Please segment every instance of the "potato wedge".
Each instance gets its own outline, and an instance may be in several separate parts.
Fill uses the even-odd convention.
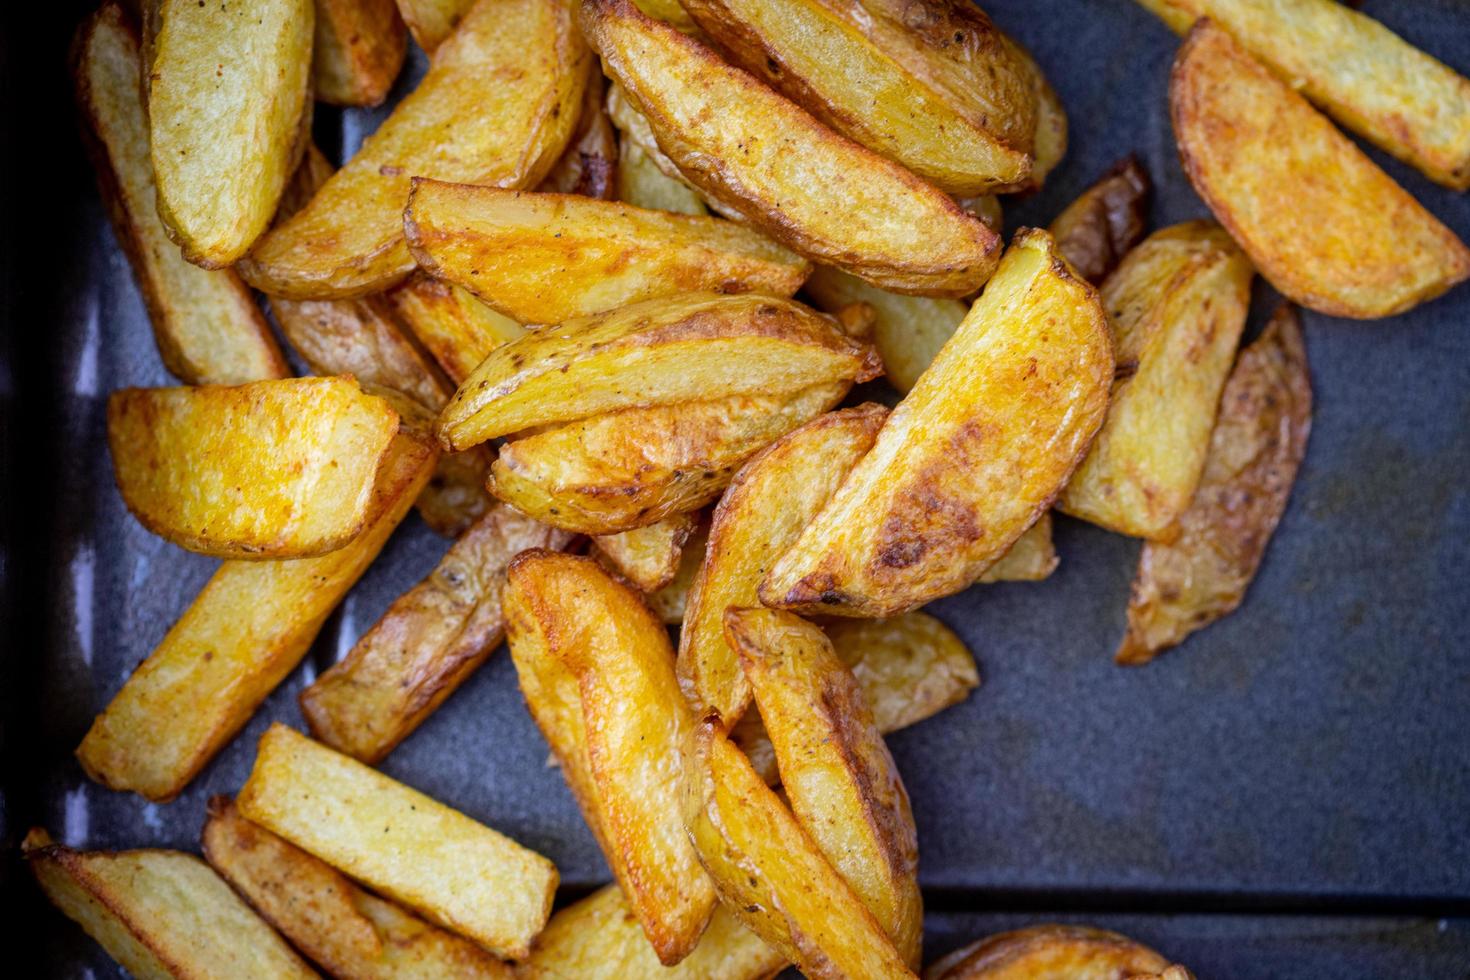
[[[537,331],[491,352],[464,383],[441,415],[438,432],[445,447],[456,450],[536,426],[587,418],[627,408],[649,407],[732,396],[784,394],[815,385],[870,380],[881,371],[873,349],[849,339],[834,323],[794,301],[756,295],[725,296],[709,293],[690,293],[635,304],[603,314],[565,322],[553,330]]]
[[[315,0],[316,12],[312,70],[313,91],[316,98],[330,104],[344,106],[376,106],[383,102],[402,68],[407,48],[407,32],[394,0]]]
[[[1197,192],[1265,276],[1281,293],[1304,306],[1330,315],[1364,319],[1395,315],[1435,297],[1470,276],[1470,250],[1297,93],[1248,54],[1225,30],[1205,20],[1190,31],[1175,61],[1170,84],[1171,113],[1183,165]]]
[[[1037,520],[1006,552],[983,572],[977,581],[983,585],[1006,581],[1040,581],[1049,577],[1059,563],[1053,540],[1051,511],[1046,511]]]
[[[385,295],[398,316],[456,385],[463,383],[492,350],[524,335],[526,331],[521,325],[496,312],[462,289],[421,274],[415,274]]]
[[[1038,519],[1064,485],[1103,422],[1114,365],[1108,326],[1095,290],[1077,277],[1046,232],[1024,228],[1015,238],[996,276],[937,358],[887,420],[874,445],[792,547],[771,566],[758,592],[765,605],[830,614],[877,617],[906,611],[970,585]]]
[[[525,957],[531,940],[548,919],[559,875],[551,861],[468,817],[277,722],[262,735],[254,768],[236,801],[239,813],[389,898],[507,958]]]
[[[651,204],[624,195],[623,200],[646,208],[698,215],[707,214],[713,208],[728,217],[739,220],[738,213],[728,212],[715,202],[707,201],[682,175],[675,164],[660,150],[647,117],[634,107],[620,84],[614,79],[607,87],[606,106],[609,117],[620,133],[620,159],[633,160],[641,165],[629,176],[635,183],[635,188],[654,197]]]
[[[296,166],[309,113],[314,13],[313,0],[266,0],[248,5],[200,4],[193,0],[153,0],[147,65],[147,105],[159,217],[188,260],[211,270],[228,266],[245,254],[271,223],[280,195]]]
[[[234,558],[290,558],[316,556],[341,547],[359,533],[372,517],[374,476],[399,426],[399,417],[386,401],[362,392],[351,377],[272,380],[233,387],[214,386],[117,390],[108,398],[108,437],[118,486],[129,509],[145,527],[172,542],[201,553]]]
[[[779,610],[737,607],[724,610],[726,639],[736,651],[773,745],[785,793],[796,819],[885,930],[911,969],[919,965],[924,909],[917,880],[918,840],[908,797],[861,687],[819,627]]]
[[[374,485],[380,516],[345,547],[316,558],[286,561],[226,561],[147,659],[143,661],[93,723],[76,754],[90,778],[112,789],[133,791],[158,803],[174,798],[248,720],[260,703],[300,663],[331,611],[372,562],[409,509],[433,469],[436,451],[421,435],[405,430],[395,439]]]
[[[604,77],[597,71],[592,71],[585,89],[577,127],[565,151],[538,188],[543,191],[578,195],[605,200],[614,200],[617,196],[618,136],[606,112]]]
[[[398,905],[368,893],[331,866],[245,818],[228,796],[211,798],[201,841],[207,861],[266,919],[304,953],[334,976],[380,980],[418,976],[447,976],[511,980],[513,970],[466,939],[425,922]]]
[[[1094,444],[1057,501],[1060,510],[1120,533],[1149,538],[1167,537],[1171,525],[1189,504],[1201,475],[1222,390],[1248,314],[1254,269],[1229,236],[1211,221],[1192,221],[1158,231],[1133,250],[1102,287],[1101,296],[1113,328],[1119,376],[1114,382],[1107,419]]]
[[[839,403],[850,386],[845,382],[813,386],[788,395],[742,396],[644,409],[634,408],[572,423],[504,444],[492,468],[489,489],[493,495],[546,523],[572,531],[602,536],[633,529],[699,509],[715,500],[739,467],[765,446]]]
[[[615,534],[596,536],[591,542],[599,561],[645,593],[657,591],[673,581],[679,569],[685,543],[697,527],[697,516],[691,513],[683,513],[647,526]]]
[[[457,538],[488,511],[494,502],[484,487],[494,457],[492,451],[484,446],[464,452],[440,455],[435,471],[416,502],[417,512],[431,528],[444,537]]]
[[[617,199],[642,208],[700,216],[708,214],[708,210],[699,194],[686,184],[665,175],[642,148],[624,136],[620,139]]]
[[[1162,971],[1169,967],[1169,961],[1150,949],[1122,935],[1089,927],[1047,924],[993,935],[952,953],[931,965],[925,973],[926,980],[1036,980],[1040,978],[1068,978],[1072,980],[1125,980],[1136,975]]]
[[[509,561],[529,548],[563,548],[571,536],[534,521],[503,505],[495,505],[451,547],[435,569],[418,584],[398,598],[342,659],[299,694],[301,710],[314,737],[326,745],[369,764],[377,764],[421,723],[500,646],[505,632],[500,597]]]
[[[162,360],[169,371],[187,384],[236,384],[291,375],[250,289],[230,270],[208,271],[186,261],[168,236],[157,214],[156,190],[149,150],[149,133],[139,81],[142,69],[137,27],[117,2],[105,2],[79,29],[71,49],[76,99],[84,124],[84,139],[93,160],[100,190],[118,242],[127,257],[147,309]]]
[[[479,0],[446,43],[436,51],[428,75],[300,213],[265,234],[238,267],[247,280],[270,295],[294,299],[344,298],[385,289],[402,280],[415,267],[403,235],[402,214],[414,175],[516,188],[536,186],[556,162],[570,139],[592,61],[562,0]]]
[[[410,247],[421,268],[433,276],[466,288],[491,307],[521,323],[554,324],[643,301],[688,292],[747,293],[790,296],[800,287],[812,268],[805,260],[747,227],[715,218],[673,214],[572,195],[529,193],[416,179],[404,220]]]
[[[963,295],[979,287],[994,271],[1000,240],[990,229],[958,208],[951,199],[901,167],[831,132],[806,112],[675,29],[642,15],[629,0],[585,0],[582,7],[584,31],[602,57],[605,70],[622,84],[634,106],[647,117],[661,149],[700,191],[742,215],[753,225],[797,252],[897,291]]]
[[[679,566],[673,579],[660,589],[645,596],[646,601],[655,614],[667,625],[679,625],[684,622],[690,593],[696,576],[703,564],[710,527],[708,520],[702,518],[683,549]]]
[[[1049,175],[1065,156],[1068,146],[1068,121],[1064,106],[1034,58],[1018,43],[1008,38],[1016,56],[1030,69],[1036,104],[1036,128],[1033,143],[1033,161],[1030,176],[1019,184],[1004,188],[996,188],[998,192],[1030,193],[1040,189]]]
[[[720,730],[717,720],[698,723],[686,751],[683,806],[686,829],[726,908],[810,978],[873,978],[914,976],[880,925],[775,793],[758,776],[746,758]]]
[[[784,553],[830,498],[850,470],[870,448],[889,411],[881,405],[867,404],[818,417],[771,444],[742,468],[715,509],[705,557],[690,592],[679,643],[677,669],[681,686],[699,718],[717,714],[727,729],[735,723],[749,702],[749,687],[736,654],[725,639],[724,612],[728,607],[755,605],[761,579],[774,560]]]
[[[1161,973],[1137,974],[1129,980],[1195,980],[1194,974],[1186,968],[1178,964],[1173,964],[1166,968]]]
[[[681,825],[679,791],[681,750],[694,722],[673,674],[673,653],[666,630],[632,588],[612,577],[590,558],[532,550],[511,563],[504,599],[509,641],[519,674],[533,676],[522,688],[534,718],[544,731],[558,725],[561,712],[581,712],[581,728],[547,735],[588,822],[594,828],[612,870],[661,963],[676,964],[694,950],[716,904],[715,894]],[[543,707],[537,695],[554,703]]]
[[[432,54],[440,44],[452,34],[459,23],[475,4],[476,0],[396,0],[399,11],[415,40],[425,52]]]
[[[1056,240],[1060,251],[1087,280],[1098,285],[1114,270],[1128,252],[1144,237],[1153,186],[1147,172],[1134,155],[1114,164],[1112,169],[1071,203],[1051,224],[1048,229]]]
[[[193,855],[170,850],[80,851],[52,843],[45,831],[31,830],[21,849],[43,892],[52,903],[79,925],[133,976],[140,978],[228,978],[242,976],[292,978],[314,978],[318,975],[203,862]]]
[[[1116,654],[1117,663],[1134,665],[1148,662],[1158,653],[1234,610],[1241,603],[1285,508],[1305,450],[1311,426],[1312,396],[1306,351],[1294,310],[1285,305],[1278,309],[1264,333],[1242,352],[1226,385],[1210,442],[1202,478],[1191,502],[1178,519],[1178,535],[1168,544],[1149,542],[1143,548],[1128,607],[1128,631]]]

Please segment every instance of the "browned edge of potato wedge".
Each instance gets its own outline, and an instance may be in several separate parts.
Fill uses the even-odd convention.
[[[430,56],[440,44],[451,35],[459,23],[477,0],[396,0],[396,4],[403,19],[419,46]]]
[[[315,0],[316,14],[312,72],[314,96],[321,101],[340,106],[376,106],[383,102],[402,68],[407,48],[407,32],[394,0]]]
[[[1054,219],[1048,229],[1056,240],[1060,251],[1084,278],[1096,285],[1101,283],[1145,235],[1152,192],[1152,181],[1135,154],[1117,162],[1100,180],[1085,190]]]
[[[1026,977],[1115,977],[1121,980],[1140,974],[1158,973],[1170,967],[1169,961],[1151,949],[1120,934],[1084,926],[1044,924],[1019,930],[992,935],[954,952],[931,965],[925,973],[925,980],[995,980]]]
[[[703,563],[710,527],[707,515],[702,515],[689,539],[684,546],[675,576],[669,583],[658,590],[645,595],[645,600],[656,615],[667,625],[679,625],[684,622],[690,593],[695,577]]]
[[[537,188],[545,192],[572,194],[603,200],[617,200],[617,177],[619,161],[619,145],[618,134],[607,113],[605,103],[605,79],[598,70],[589,72],[589,81],[585,89],[577,127],[561,157]]]
[[[599,562],[624,578],[644,593],[655,592],[672,582],[680,567],[685,544],[696,529],[697,514],[682,513],[644,527],[609,535],[601,535],[591,538],[591,545]]]
[[[1065,108],[1039,65],[1027,50],[1012,38],[1006,38],[1018,59],[1027,66],[1030,72],[1036,100],[1036,128],[1032,146],[1033,160],[1030,176],[1018,184],[996,189],[997,192],[1028,194],[1039,190],[1064,157],[1068,148],[1069,126]]]
[[[526,331],[521,325],[491,309],[465,290],[416,272],[403,283],[387,292],[385,296],[399,318],[432,356],[449,379],[456,385],[462,384],[493,349],[525,335]]]

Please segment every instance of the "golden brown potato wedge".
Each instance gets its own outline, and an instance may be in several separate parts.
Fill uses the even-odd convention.
[[[986,584],[1007,581],[1038,581],[1047,579],[1059,563],[1053,540],[1051,511],[1047,511],[998,559],[982,573],[977,581]]]
[[[425,52],[432,54],[441,43],[451,35],[459,23],[475,4],[476,0],[396,0],[399,11],[415,40]]]
[[[466,288],[497,311],[521,323],[554,324],[646,300],[687,292],[756,293],[790,297],[801,285],[812,268],[805,260],[747,227],[721,219],[667,213],[573,195],[533,193],[415,179],[404,220],[410,246],[420,266],[431,275]]]
[[[970,585],[1037,520],[1065,484],[1103,421],[1115,365],[1107,322],[1095,290],[1076,275],[1045,231],[1024,228],[1015,238],[997,274],[938,357],[887,420],[874,445],[792,547],[769,570],[758,592],[766,605],[831,614],[877,617],[905,611]]]
[[[1150,949],[1122,935],[1084,926],[1043,925],[994,935],[952,953],[931,965],[925,973],[926,980],[1040,980],[1045,977],[1071,980],[1125,980],[1141,973],[1159,972],[1169,967],[1169,961]]]
[[[997,191],[1028,193],[1040,189],[1046,178],[1062,160],[1068,147],[1068,122],[1064,106],[1034,59],[1022,46],[1007,38],[1018,58],[1030,69],[1036,102],[1036,128],[1033,143],[1033,161],[1030,176],[1018,184]]]
[[[606,111],[604,77],[597,71],[592,71],[585,89],[577,128],[562,156],[538,188],[547,192],[574,194],[604,200],[614,200],[617,196],[618,135]]]
[[[227,558],[297,558],[323,554],[347,544],[373,517],[375,473],[399,427],[399,416],[385,400],[363,392],[351,377],[271,380],[233,387],[212,386],[117,390],[108,398],[108,437],[117,484],[130,511],[151,531],[190,550]]]
[[[525,335],[526,330],[521,325],[492,310],[462,288],[416,273],[386,295],[395,312],[456,385],[462,383],[493,349]]]
[[[149,133],[139,81],[141,66],[137,28],[118,3],[108,1],[78,29],[72,52],[76,97],[102,197],[110,215],[116,238],[127,256],[149,314],[158,348],[166,369],[188,384],[234,384],[289,376],[289,370],[250,291],[232,270],[207,271],[185,260],[167,234],[157,214],[155,182],[149,152]]]
[[[435,54],[428,74],[358,151],[292,219],[266,233],[238,267],[247,280],[270,295],[296,299],[342,298],[382,290],[401,280],[415,267],[404,238],[402,214],[414,175],[518,188],[536,185],[554,165],[570,138],[592,61],[562,0],[480,0]]]
[[[309,110],[314,9],[312,0],[268,0],[248,5],[200,4],[193,0],[154,0],[150,12],[150,34],[147,52],[147,105],[159,216],[187,259],[208,269],[228,266],[244,255],[270,224],[283,189],[299,161]]]
[[[1087,189],[1048,226],[1061,252],[1090,283],[1099,284],[1114,270],[1122,259],[1145,236],[1152,186],[1149,175],[1134,155],[1116,164],[1104,177]]]
[[[1283,304],[1260,338],[1243,350],[1222,395],[1201,481],[1191,502],[1178,519],[1178,535],[1169,544],[1147,542],[1142,552],[1128,607],[1128,631],[1115,657],[1121,664],[1140,664],[1235,609],[1244,597],[1285,508],[1305,450],[1311,426],[1312,396],[1306,351],[1294,310]]]
[[[146,978],[255,976],[312,979],[318,975],[205,864],[193,855],[170,850],[78,851],[52,842],[44,830],[31,830],[21,850],[47,899],[80,926],[134,977]]]
[[[511,980],[513,970],[466,939],[425,922],[398,905],[368,893],[331,866],[245,818],[228,796],[211,798],[201,841],[207,861],[266,919],[304,953],[334,976],[376,980],[428,976],[481,978],[485,980]]]
[[[781,243],[806,256],[898,291],[964,295],[981,286],[995,268],[1000,243],[993,231],[960,209],[950,198],[901,167],[833,133],[801,109],[677,30],[640,14],[630,0],[585,0],[582,7],[584,31],[602,56],[605,69],[622,84],[632,104],[648,118],[659,147],[703,193],[730,208]]]
[[[406,52],[407,33],[394,0],[315,0],[316,13],[312,73],[315,98],[328,103],[345,106],[375,106],[383,101],[401,70]]]
[[[393,603],[375,625],[361,637],[345,657],[300,693],[301,711],[317,740],[364,762],[375,765],[423,722],[500,645],[505,631],[500,596],[508,563],[521,551],[532,548],[565,548],[571,536],[531,520],[503,505],[496,505],[458,539],[431,573]]]
[[[773,745],[782,783],[794,815],[821,852],[874,915],[911,969],[919,964],[923,911],[917,878],[918,854],[917,834],[907,794],[860,685],[819,628],[787,612],[758,608],[729,608],[723,613],[727,640],[736,651]]]
[[[869,380],[881,371],[873,349],[849,339],[834,322],[791,300],[756,295],[724,296],[708,293],[690,293],[635,304],[603,314],[566,321],[553,330],[536,331],[491,352],[464,383],[441,415],[438,434],[446,448],[460,449],[535,426],[587,418],[623,409],[745,395],[773,396],[816,385]]]
[[[1287,297],[1314,310],[1336,316],[1370,318],[1394,315],[1439,295],[1470,276],[1470,250],[1287,84],[1270,73],[1221,28],[1204,20],[1191,30],[1175,61],[1170,84],[1171,111],[1182,162],[1197,192],[1272,284]]]
[[[1003,208],[997,196],[993,194],[988,194],[975,197],[957,198],[957,202],[961,208],[981,221],[998,234],[1003,231],[1004,217]]]
[[[236,802],[240,813],[383,895],[509,959],[525,957],[531,940],[547,921],[559,876],[551,861],[468,817],[277,722],[262,735],[254,767]]]
[[[673,579],[662,588],[645,596],[646,601],[655,614],[667,625],[681,625],[685,620],[688,600],[696,575],[703,564],[709,532],[709,521],[702,518],[682,551],[679,566]]]
[[[1229,236],[1212,221],[1195,221],[1162,229],[1132,251],[1102,286],[1102,300],[1112,325],[1119,376],[1114,383],[1106,421],[1088,454],[1057,501],[1060,510],[1120,533],[1151,538],[1166,537],[1175,519],[1188,506],[1203,469],[1220,397],[1248,313],[1253,268]]]
[[[1158,16],[1171,29],[1181,35],[1187,33],[1197,19],[1194,15],[1174,6],[1169,0],[1135,0],[1138,4]]]
[[[769,446],[742,468],[716,507],[704,559],[690,592],[679,647],[677,666],[681,686],[699,718],[715,712],[727,728],[735,723],[749,701],[749,687],[736,654],[725,639],[724,612],[728,607],[755,605],[759,583],[772,562],[787,550],[831,496],[855,464],[869,450],[888,413],[881,405],[869,404],[817,417]]]
[[[504,599],[509,643],[519,673],[528,705],[543,732],[560,725],[562,713],[581,713],[581,726],[546,734],[619,883],[661,963],[676,964],[694,950],[715,906],[715,893],[682,829],[679,795],[681,751],[694,722],[673,674],[673,653],[666,630],[633,589],[608,574],[593,559],[532,550],[511,563]]]
[[[243,726],[259,704],[301,661],[331,611],[371,563],[409,509],[433,469],[436,450],[422,435],[406,430],[395,439],[374,485],[380,516],[345,547],[316,558],[284,561],[226,561],[147,659],[143,661],[93,723],[76,754],[89,777],[110,788],[133,791],[157,803],[172,799]]]
[[[625,578],[642,592],[655,592],[672,582],[678,572],[685,544],[697,526],[697,516],[691,513],[683,513],[647,526],[615,534],[596,536],[591,542],[599,560],[607,567]]]
[[[1172,964],[1159,973],[1138,974],[1129,980],[1195,980],[1194,974],[1186,968],[1178,964]]]

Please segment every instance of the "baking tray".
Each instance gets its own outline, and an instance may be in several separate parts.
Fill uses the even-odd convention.
[[[1389,322],[1361,323],[1304,317],[1318,400],[1311,445],[1289,508],[1243,609],[1142,670],[1111,665],[1139,544],[1062,517],[1056,523],[1061,566],[1047,583],[982,586],[933,607],[976,650],[985,684],[964,704],[889,740],[914,802],[934,953],[1001,924],[1071,912],[1136,931],[1221,976],[1384,976],[1417,962],[1422,976],[1469,976],[1470,847],[1470,286]],[[69,0],[14,12],[0,40],[7,115],[3,314],[0,371],[5,665],[3,834],[8,857],[25,826],[39,822],[73,845],[195,848],[207,797],[239,788],[253,760],[255,738],[273,719],[302,726],[294,697],[435,562],[447,545],[412,515],[331,620],[305,662],[178,800],[162,807],[88,783],[70,754],[89,723],[207,579],[214,563],[153,538],[126,513],[110,479],[103,418],[105,395],[117,386],[173,384],[161,366],[127,265],[113,240],[75,133],[63,60],[70,33],[90,5]],[[1178,167],[1166,110],[1167,75],[1176,40],[1130,0],[989,0],[992,17],[1031,48],[1068,106],[1071,152],[1043,192],[1008,207],[1007,225],[1043,224],[1116,159],[1135,151],[1155,178],[1154,227],[1207,214]],[[386,771],[554,858],[572,895],[608,879],[606,867],[520,698],[511,663],[499,653],[383,764]],[[1364,9],[1451,65],[1470,72],[1470,4],[1456,0],[1369,0]],[[9,859],[5,892],[26,925],[47,935],[48,976],[117,976],[103,955],[40,901]],[[1390,173],[1462,236],[1470,239],[1470,202],[1371,150]],[[316,135],[329,154],[350,151],[384,113],[319,111]],[[1259,283],[1252,332],[1275,300]]]

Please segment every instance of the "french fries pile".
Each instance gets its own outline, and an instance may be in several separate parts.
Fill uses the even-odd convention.
[[[184,387],[115,391],[106,416],[117,486],[141,524],[180,547],[223,559],[214,577],[96,719],[76,754],[101,785],[168,802],[225,746],[309,649],[323,623],[413,507],[455,543],[299,700],[311,737],[275,724],[238,796],[212,802],[199,859],[172,851],[76,852],[34,831],[25,852],[50,898],[138,976],[314,976],[454,976],[758,978],[794,965],[812,977],[910,977],[920,968],[923,913],[914,814],[883,735],[932,716],[979,686],[973,654],[921,606],[980,582],[1044,580],[1056,566],[1051,508],[1144,541],[1118,662],[1140,664],[1240,604],[1286,505],[1312,422],[1308,361],[1294,306],[1283,304],[1259,338],[1240,350],[1257,269],[1292,302],[1332,316],[1377,317],[1404,311],[1470,277],[1470,250],[1322,117],[1314,105],[1448,187],[1470,188],[1470,82],[1333,0],[1139,0],[1185,36],[1169,99],[1184,170],[1216,217],[1148,232],[1149,175],[1125,160],[1043,229],[1018,229],[1003,248],[998,195],[1036,189],[1066,153],[1066,115],[1035,61],[973,4],[956,0],[262,0],[254,5],[150,0],[140,30],[117,0],[108,0],[77,34],[74,77],[102,188],[148,307],[163,362]],[[551,916],[558,876],[550,860],[374,769],[506,639],[524,697],[617,881]],[[927,977],[1189,977],[1188,971],[1127,938],[1082,927],[1044,926],[985,939],[932,965]],[[427,75],[339,170],[309,142],[313,103],[376,105],[397,79],[409,34],[432,56]],[[265,293],[280,331],[314,376],[294,377],[248,287]],[[901,401],[844,404],[855,385],[886,375]]]

